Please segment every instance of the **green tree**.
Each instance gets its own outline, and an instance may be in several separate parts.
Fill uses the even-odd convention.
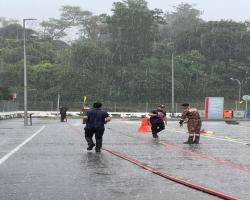
[[[121,2],[115,2],[112,10],[114,15],[107,17],[107,22],[110,34],[111,39],[110,43],[111,47],[111,51],[113,52],[114,63],[121,65],[126,65],[130,63],[138,63],[143,57],[151,54],[154,40],[155,35],[156,37],[156,32],[154,28],[154,16],[152,11],[148,9],[146,1],[142,0],[129,0]]]
[[[7,87],[1,87],[0,85],[0,100],[9,100],[11,98],[10,91]]]

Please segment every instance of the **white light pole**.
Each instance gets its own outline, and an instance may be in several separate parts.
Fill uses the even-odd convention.
[[[174,113],[175,108],[174,101],[174,55],[172,52],[172,118]]]
[[[58,92],[57,106],[57,117],[59,115],[60,101],[60,93]]]
[[[25,22],[29,20],[35,20],[37,19],[33,19],[29,18],[31,19],[23,19],[23,47],[24,51],[23,49],[24,55],[24,126],[27,126],[28,124],[28,118],[27,101],[27,74],[26,57],[26,44],[25,27]]]
[[[241,97],[241,84],[240,80],[230,77],[232,78],[230,78],[232,81],[236,81],[239,85],[239,91],[238,104],[239,105],[240,105]],[[240,106],[238,106],[238,107],[239,107]]]

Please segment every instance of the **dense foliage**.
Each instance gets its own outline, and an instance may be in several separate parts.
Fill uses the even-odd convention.
[[[250,94],[248,78],[250,66],[250,22],[220,21],[205,21],[200,18],[201,12],[190,5],[183,3],[176,7],[174,11],[165,13],[159,9],[149,10],[146,0],[126,0],[114,3],[111,16],[104,14],[97,16],[89,11],[83,11],[80,7],[64,6],[61,10],[61,17],[57,19],[52,18],[41,23],[42,31],[26,29],[27,45],[28,85],[29,101],[33,102],[44,101],[56,101],[58,92],[63,100],[68,102],[81,101],[83,95],[87,95],[92,100],[98,100],[108,102],[171,102],[171,73],[172,53],[174,57],[175,77],[175,96],[178,102],[204,100],[204,96],[223,96],[228,99],[238,99],[238,83],[230,80],[231,77],[239,79],[242,85],[242,94]],[[23,27],[14,21],[10,21],[0,18],[0,86],[12,91],[17,91],[17,99],[22,102],[23,88]],[[77,37],[66,43],[64,39],[72,29],[78,31]]]

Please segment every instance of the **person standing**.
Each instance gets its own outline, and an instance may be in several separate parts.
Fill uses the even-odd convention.
[[[200,139],[200,131],[202,123],[200,117],[200,116],[197,109],[195,108],[190,108],[188,103],[184,103],[183,105],[182,103],[183,110],[180,121],[179,120],[180,127],[182,127],[184,122],[186,118],[188,119],[187,124],[188,131],[189,135],[188,140],[183,144],[194,144],[192,143],[198,144]]]
[[[88,146],[87,150],[92,150],[94,146],[96,146],[95,148],[96,152],[101,152],[102,144],[102,139],[105,129],[104,124],[105,124],[111,120],[109,114],[101,109],[103,103],[97,102],[93,104],[93,108],[87,112],[88,113],[84,116],[83,117],[83,123],[86,123],[85,130],[85,138],[87,142]],[[93,138],[93,135],[95,135],[96,145],[94,142],[92,138]]]
[[[61,122],[65,122],[65,119],[67,123],[67,112],[68,108],[65,106],[63,106],[59,108],[61,117]]]
[[[153,138],[158,138],[158,133],[163,130],[165,129],[165,124],[167,124],[166,112],[165,109],[164,111],[165,107],[164,105],[159,105],[157,108],[149,113],[151,126],[152,134]]]
[[[87,104],[83,106],[81,110],[81,115],[83,115],[83,116],[87,114],[87,112],[90,110],[90,106],[89,108]]]
[[[86,116],[87,114],[87,113],[90,109],[86,103],[82,108],[80,112],[80,116]],[[83,117],[83,123],[85,123],[84,120],[85,120]]]

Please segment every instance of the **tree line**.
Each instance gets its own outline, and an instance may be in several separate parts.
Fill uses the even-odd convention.
[[[238,83],[229,79],[232,77],[241,80],[242,94],[249,94],[250,74],[250,25],[249,21],[237,22],[231,20],[211,21],[204,21],[201,17],[202,12],[191,5],[184,3],[180,4],[171,12],[164,12],[160,9],[149,9],[146,0],[124,0],[113,4],[112,14],[95,15],[91,12],[76,6],[64,6],[60,9],[61,14],[59,18],[51,18],[40,23],[40,30],[26,29],[27,42],[28,92],[30,102],[51,101],[56,102],[58,92],[65,102],[74,102],[82,100],[82,96],[86,95],[92,100],[108,102],[171,102],[171,74],[172,54],[174,59],[175,77],[175,97],[178,102],[191,101],[203,101],[205,96],[222,96],[228,99],[238,99]],[[22,102],[23,90],[23,28],[17,21],[0,18],[0,87],[5,91],[17,91],[17,100]],[[2,94],[1,99],[6,98],[6,92]],[[66,37],[72,39],[66,42]]]

